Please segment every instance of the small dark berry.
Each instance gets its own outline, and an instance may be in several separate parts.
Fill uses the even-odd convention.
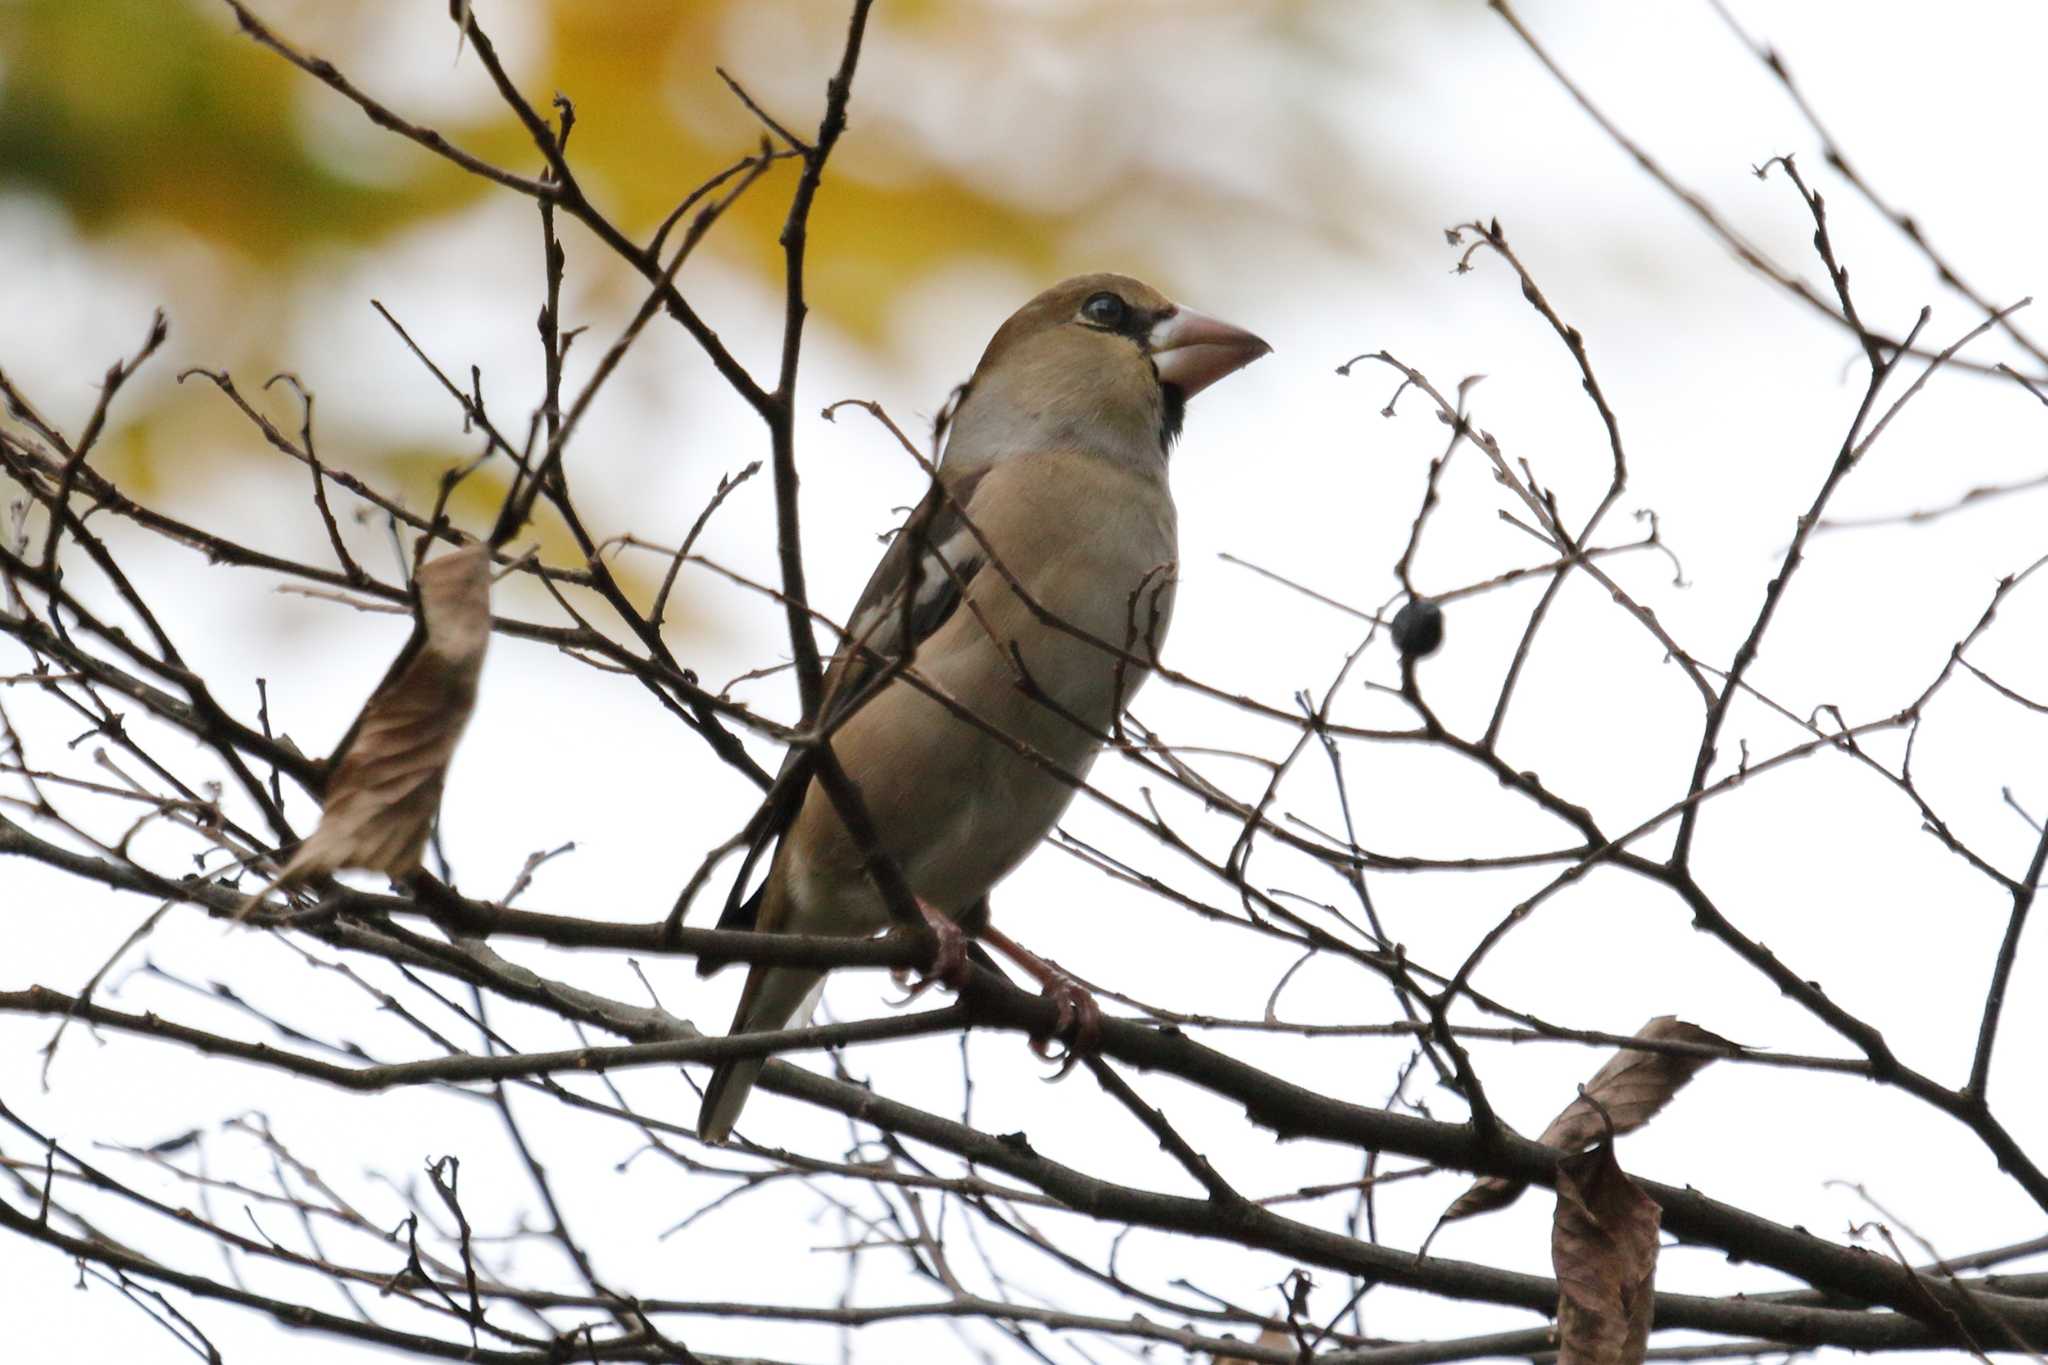
[[[1410,600],[1402,606],[1393,619],[1391,630],[1393,641],[1404,659],[1418,659],[1430,655],[1442,644],[1444,636],[1444,619],[1441,607],[1433,601],[1418,598]]]

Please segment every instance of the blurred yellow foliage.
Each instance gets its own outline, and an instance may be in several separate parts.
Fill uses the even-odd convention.
[[[1143,50],[1165,32],[1196,47],[1254,39],[1285,58],[1313,4],[1239,3],[1014,6],[988,0],[895,0],[877,7],[844,152],[816,214],[817,310],[843,327],[874,337],[891,296],[910,278],[962,253],[1050,270],[1066,231],[1112,201],[1158,196],[1184,231],[1254,190],[1190,168],[1173,134],[1184,121],[1168,98],[1186,59],[1152,63]],[[60,201],[86,233],[160,220],[273,268],[333,241],[363,244],[463,207],[493,190],[424,152],[378,133],[333,94],[237,33],[231,10],[214,0],[6,0],[0,3],[0,191],[27,189]],[[476,6],[479,22],[518,28],[515,74],[538,107],[559,90],[578,108],[571,158],[616,222],[644,235],[698,182],[752,148],[762,134],[717,74],[722,64],[799,136],[811,133],[844,28],[844,6],[809,0],[556,0],[514,7]],[[460,145],[522,172],[539,169],[530,141],[456,44],[452,24],[424,25],[440,6],[258,0],[253,8],[289,42],[334,61],[366,90]],[[726,258],[771,273],[791,169],[786,166],[737,210],[718,243]],[[1267,138],[1272,157],[1330,148],[1303,104],[1274,91],[1286,143]],[[1071,145],[1053,146],[1012,118],[964,156],[948,135],[1037,105]],[[326,130],[343,119],[363,124],[354,152],[383,140],[374,157],[339,154]],[[1062,163],[1089,167],[1074,194],[1059,189]],[[1300,205],[1276,201],[1266,211],[1298,219]],[[1162,125],[1135,136],[1132,124],[1154,113]],[[1232,116],[1251,127],[1275,110]],[[451,118],[451,89],[469,94]],[[394,64],[392,44],[418,49]]]
[[[448,196],[378,188],[346,180],[308,153],[294,120],[294,93],[303,76],[235,36],[232,27],[188,4],[148,0],[18,0],[0,7],[0,186],[29,188],[60,199],[83,230],[103,231],[153,217],[262,258],[289,255],[330,236],[364,237],[447,206]]]
[[[1018,4],[1011,0],[882,0],[869,28],[848,126],[812,218],[809,299],[818,321],[871,346],[888,339],[898,300],[924,276],[960,261],[1012,267],[1027,280],[1105,266],[1143,271],[1169,249],[1195,242],[1217,259],[1270,246],[1281,229],[1356,240],[1357,168],[1308,88],[1330,62],[1325,27],[1352,14],[1342,0],[1199,0]],[[0,193],[58,206],[90,282],[118,267],[171,311],[174,340],[166,362],[230,368],[247,392],[276,370],[356,375],[351,359],[303,354],[364,305],[362,280],[375,279],[423,329],[421,342],[457,375],[478,359],[503,366],[510,332],[491,311],[490,356],[455,349],[480,341],[466,310],[408,308],[406,290],[444,285],[445,242],[474,243],[475,214],[508,206],[507,192],[376,126],[342,97],[244,36],[223,0],[0,0]],[[720,67],[796,136],[812,136],[846,34],[847,4],[826,0],[475,0],[475,11],[526,97],[547,115],[558,90],[575,104],[570,162],[600,210],[642,242],[695,185],[760,145],[765,130],[729,88]],[[538,174],[541,158],[438,3],[373,0],[248,0],[253,13],[296,49],[331,62],[370,95],[468,151],[522,174]],[[270,459],[248,432],[218,438],[218,416],[192,417],[206,396],[160,382],[129,389],[97,462],[136,491],[206,471],[208,453]],[[416,492],[475,450],[452,407],[441,430],[394,431],[339,395],[322,409],[329,459]],[[796,171],[783,161],[716,228],[683,286],[714,269],[754,276],[774,298],[782,266],[778,238]],[[564,327],[592,324],[601,338],[643,287],[572,225],[563,226],[575,295]],[[535,309],[541,296],[537,218],[532,243],[499,264],[528,274]],[[123,330],[75,362],[83,380],[132,342]]]

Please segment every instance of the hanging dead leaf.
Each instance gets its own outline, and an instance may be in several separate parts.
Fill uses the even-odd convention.
[[[1610,1134],[1589,1151],[1565,1157],[1559,1165],[1552,1243],[1553,1266],[1560,1288],[1558,1316],[1558,1365],[1637,1365],[1645,1359],[1652,1312],[1654,1273],[1658,1251],[1659,1207],[1616,1163]]]
[[[1611,1117],[1613,1132],[1618,1135],[1643,1127],[1712,1058],[1622,1047],[1595,1074],[1576,1099],[1558,1114],[1537,1139],[1542,1144],[1570,1152],[1581,1148],[1604,1132],[1598,1109],[1603,1106]],[[1515,1201],[1527,1186],[1523,1183],[1490,1176],[1477,1179],[1443,1214],[1438,1225],[1502,1208]],[[1670,1015],[1653,1018],[1632,1036],[1637,1040],[1732,1046],[1726,1039]]]
[[[412,635],[337,748],[327,785],[321,820],[274,881],[244,903],[244,914],[275,888],[309,876],[348,868],[382,872],[396,879],[418,868],[438,809],[448,767],[474,707],[482,662],[490,636],[490,561],[488,548],[478,541],[425,562],[416,575],[416,624]]]

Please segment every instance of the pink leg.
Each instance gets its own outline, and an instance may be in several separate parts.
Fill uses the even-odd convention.
[[[905,1001],[915,998],[935,984],[943,984],[956,991],[963,988],[971,975],[967,937],[952,920],[920,899],[917,903],[936,939],[933,961],[921,972],[918,980],[909,986]],[[903,980],[899,970],[898,979]]]
[[[1054,1002],[1057,1013],[1055,1027],[1050,1037],[1034,1037],[1031,1044],[1041,1057],[1054,1058],[1052,1044],[1056,1039],[1066,1044],[1060,1074],[1065,1074],[1083,1054],[1094,1052],[1100,1037],[1103,1012],[1093,995],[1058,967],[1019,944],[991,925],[982,930],[982,940],[1003,954],[1042,985],[1043,993]]]

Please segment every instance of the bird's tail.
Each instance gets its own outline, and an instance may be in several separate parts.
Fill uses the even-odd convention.
[[[807,968],[756,966],[750,974],[728,1036],[783,1028],[808,1018],[822,990],[824,974]],[[766,1062],[762,1056],[720,1062],[714,1069],[705,1090],[698,1122],[698,1135],[709,1143],[725,1143]]]
[[[735,885],[734,892],[716,925],[717,929],[753,930],[757,926],[766,888],[766,883],[742,901],[738,896],[739,887]],[[697,972],[700,977],[707,977],[730,965],[731,960],[706,953],[699,956]]]

